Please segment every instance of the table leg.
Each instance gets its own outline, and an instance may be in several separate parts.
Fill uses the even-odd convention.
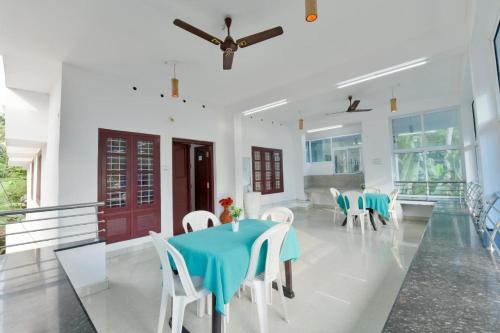
[[[384,218],[379,214],[377,214],[378,218],[383,225],[387,225],[385,218]]]
[[[347,217],[346,217],[343,222],[342,225],[343,226],[345,226],[347,222]]]
[[[374,211],[372,209],[368,209],[369,213],[369,215],[370,221],[374,230],[377,231],[377,229],[375,225],[375,222],[373,217]]]
[[[285,286],[283,286],[283,293],[285,297],[290,298],[294,298],[295,296],[292,286],[292,264],[291,260],[288,260],[284,262],[285,270],[285,280],[286,278]],[[276,282],[273,282],[273,288],[277,290],[278,290],[278,286],[277,286]]]
[[[215,294],[212,294],[212,333],[222,333],[223,331],[223,326],[222,328],[223,321],[223,317],[216,309],[216,298]]]

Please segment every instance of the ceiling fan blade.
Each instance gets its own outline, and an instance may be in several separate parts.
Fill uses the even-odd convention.
[[[357,109],[353,110],[349,110],[345,112],[347,112],[351,113],[364,112],[372,111],[374,109]]]
[[[356,100],[354,101],[353,101],[351,105],[348,108],[347,112],[351,112],[355,110],[356,110],[356,109],[360,102],[360,100]]]
[[[215,45],[220,45],[223,41],[219,39],[183,21],[179,19],[175,19],[173,23],[175,25],[197,36],[210,42]]]
[[[280,26],[274,28],[257,33],[237,40],[236,43],[240,46],[238,47],[244,48],[252,45],[283,34],[283,28]]]
[[[229,70],[233,67],[232,66],[234,55],[234,53],[230,48],[223,53],[223,69],[225,70]]]

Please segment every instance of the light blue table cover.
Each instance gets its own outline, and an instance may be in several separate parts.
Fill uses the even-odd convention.
[[[381,193],[366,193],[366,208],[372,209],[387,220],[390,218],[390,214],[388,210],[389,208],[390,198],[387,194]],[[349,208],[349,202],[346,197],[341,195],[337,198],[337,202],[342,209],[343,209],[345,214],[347,214],[347,208]],[[358,204],[359,204],[359,208],[363,208],[362,200],[360,197]]]
[[[233,232],[230,223],[173,237],[168,240],[184,257],[190,276],[204,276],[203,286],[216,295],[216,310],[224,314],[224,304],[228,303],[245,279],[250,260],[251,248],[255,240],[265,231],[278,222],[249,219],[240,221],[239,232]],[[291,227],[285,239],[280,257],[281,261],[294,260],[300,257],[300,253],[295,230]],[[264,246],[259,258],[258,273],[263,272],[265,265],[265,250]]]

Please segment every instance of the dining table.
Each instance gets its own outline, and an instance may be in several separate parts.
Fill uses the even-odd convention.
[[[389,210],[390,198],[388,194],[382,193],[375,193],[369,192],[365,193],[366,207],[363,207],[363,202],[362,197],[359,198],[358,203],[358,207],[361,209],[365,208],[369,211],[369,215],[371,224],[374,230],[377,230],[375,223],[374,216],[378,218],[382,224],[386,225],[386,220],[389,220],[390,216]],[[347,197],[341,194],[337,197],[337,202],[340,208],[343,210],[345,215],[347,216],[347,209],[351,206]],[[342,226],[345,226],[347,222],[347,217],[343,220]]]
[[[239,222],[239,231],[233,232],[230,223],[208,228],[198,231],[175,236],[168,239],[169,243],[175,247],[184,257],[188,271],[191,276],[203,276],[203,287],[209,290],[212,294],[212,332],[220,333],[223,329],[222,323],[224,311],[224,305],[228,303],[244,282],[250,261],[251,249],[254,242],[261,234],[279,222],[251,219],[244,219]],[[295,297],[292,286],[292,263],[299,258],[300,252],[295,229],[291,226],[283,242],[279,260],[284,263],[286,282],[283,287],[285,296],[291,298]],[[265,252],[268,248],[264,246],[259,255],[258,273],[263,272],[265,267]]]

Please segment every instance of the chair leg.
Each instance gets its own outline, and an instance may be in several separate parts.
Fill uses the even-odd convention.
[[[224,321],[227,325],[229,323],[230,313],[230,307],[229,303],[224,305],[224,312],[225,312],[224,317]]]
[[[162,291],[161,302],[160,309],[158,326],[157,331],[158,333],[162,333],[165,321],[166,315],[169,305],[171,298],[171,297],[167,292],[165,288],[163,288]]]
[[[333,220],[334,226],[336,223],[337,209],[334,209],[334,213]]]
[[[273,289],[271,285],[266,285],[266,300],[268,305],[272,305],[272,291]]]
[[[172,309],[172,333],[182,333],[183,321],[185,309],[186,304],[185,303],[184,298],[180,297],[175,297],[173,298]]]
[[[266,298],[266,285],[262,282],[255,282],[252,289],[256,290],[255,291],[255,295],[259,320],[260,333],[268,333],[268,322]]]
[[[206,297],[205,305],[206,303],[206,312],[208,316],[212,316],[212,296],[211,294]]]
[[[206,302],[206,298],[204,297],[202,298],[200,298],[197,302],[197,315],[200,319],[201,318],[205,315]]]
[[[391,212],[391,216],[393,220],[394,225],[396,229],[400,229],[399,228],[398,218],[396,212],[392,213]]]
[[[285,298],[283,290],[282,281],[280,276],[278,276],[277,281],[278,287],[278,291],[282,305],[283,309],[284,319],[288,324],[289,322],[289,320],[288,313],[285,301]]]

